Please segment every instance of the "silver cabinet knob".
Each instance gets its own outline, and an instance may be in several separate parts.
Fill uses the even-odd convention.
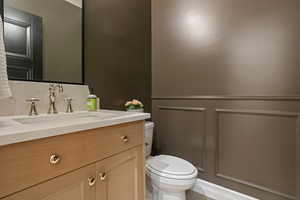
[[[50,164],[55,165],[59,163],[61,159],[59,156],[59,155],[54,154],[50,156]]]
[[[129,140],[128,136],[122,136],[120,137],[122,142],[125,143],[127,143]]]
[[[30,106],[29,116],[32,116],[34,113],[34,115],[38,115],[37,108],[37,102],[39,102],[39,99],[37,98],[29,98],[31,99],[26,99],[26,102],[30,102],[31,105]]]
[[[99,176],[101,181],[105,181],[107,176],[108,175],[104,172],[100,173],[99,172]]]
[[[94,186],[96,182],[96,178],[92,177],[88,178],[88,183],[90,187]]]

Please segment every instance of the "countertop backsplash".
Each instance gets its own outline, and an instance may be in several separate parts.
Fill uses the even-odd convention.
[[[8,81],[12,91],[12,97],[5,99],[0,99],[0,116],[25,115],[29,113],[30,107],[30,103],[25,101],[26,99],[33,98],[37,98],[40,100],[37,105],[38,113],[42,114],[47,112],[49,107],[49,83],[39,82],[17,81]],[[57,89],[57,95],[56,104],[58,112],[66,112],[66,104],[64,99],[68,97],[74,98],[72,104],[74,111],[81,111],[86,110],[86,100],[89,93],[89,89],[87,85],[81,85],[63,84],[63,93],[59,93]]]

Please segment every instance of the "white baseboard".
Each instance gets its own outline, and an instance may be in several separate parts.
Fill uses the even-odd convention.
[[[244,194],[234,191],[218,185],[205,181],[201,179],[197,179],[197,181],[195,185],[192,189],[192,191],[196,192],[206,197],[216,200],[259,200],[257,199]]]

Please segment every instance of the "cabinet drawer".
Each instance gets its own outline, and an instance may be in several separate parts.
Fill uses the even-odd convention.
[[[144,122],[140,121],[131,123],[79,132],[58,136],[27,142],[4,146],[0,147],[0,198],[21,190],[41,182],[63,174],[89,164],[103,159],[136,146],[143,144],[144,128]]]
[[[23,191],[18,192],[1,200],[95,200],[95,185],[91,186],[88,181],[96,177],[95,170],[95,164],[87,166],[71,172],[55,178],[29,188]]]

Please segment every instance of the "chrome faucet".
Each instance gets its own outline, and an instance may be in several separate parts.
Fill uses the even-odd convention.
[[[72,105],[72,103],[73,99],[69,97],[70,98],[65,98],[65,102],[67,103],[66,113],[73,113],[74,111]]]
[[[26,99],[26,102],[30,102],[30,109],[29,116],[32,116],[34,113],[34,115],[38,115],[37,109],[36,106],[37,102],[39,102],[39,99],[35,98],[29,98],[31,99]]]
[[[52,114],[57,114],[58,112],[56,108],[56,90],[58,87],[59,93],[62,93],[63,91],[63,85],[61,84],[50,84],[49,87],[49,105],[48,114],[54,113]]]

